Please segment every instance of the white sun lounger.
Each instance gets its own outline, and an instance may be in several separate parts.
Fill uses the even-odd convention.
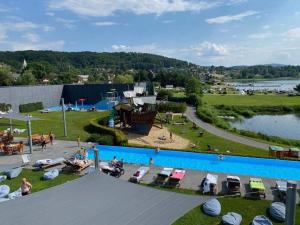
[[[210,193],[215,194],[217,193],[217,189],[218,175],[214,174],[210,174],[208,173],[204,179],[202,183],[202,192],[205,193]]]
[[[149,172],[150,168],[148,167],[143,166],[139,168],[130,179],[131,182],[139,183],[145,175]]]
[[[66,161],[65,158],[61,157],[53,160],[51,159],[47,159],[37,160],[35,164],[36,167],[45,168],[47,168],[59,165],[65,162]]]

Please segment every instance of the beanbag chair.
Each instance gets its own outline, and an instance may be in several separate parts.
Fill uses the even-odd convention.
[[[232,212],[230,212],[228,213],[222,217],[222,224],[227,225],[240,225],[240,224],[242,220],[242,216],[239,214]]]
[[[7,176],[5,175],[0,175],[0,182],[1,182],[7,179]]]
[[[0,198],[4,198],[5,197],[9,194],[10,190],[10,187],[6,185],[0,185]]]
[[[16,199],[20,197],[22,197],[21,188],[20,188],[14,192],[8,194],[8,199],[13,200],[11,199]]]
[[[216,199],[212,199],[208,201],[203,204],[203,211],[207,214],[211,216],[218,216],[221,212],[221,207],[220,202]]]
[[[266,217],[263,215],[259,215],[255,217],[252,222],[252,225],[273,225],[271,221]]]
[[[269,209],[270,216],[274,219],[280,222],[284,222],[285,221],[286,213],[286,207],[284,203],[280,202],[276,202],[272,203]]]
[[[43,178],[45,180],[52,180],[58,176],[59,174],[59,170],[57,169],[53,169],[49,171],[44,173]]]
[[[12,179],[18,177],[21,172],[22,172],[22,168],[20,167],[16,168],[10,170],[6,172],[7,177],[10,179]]]

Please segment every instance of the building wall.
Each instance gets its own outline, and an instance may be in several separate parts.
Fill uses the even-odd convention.
[[[50,85],[48,86],[26,86],[4,87],[0,87],[0,103],[2,103],[11,104],[14,111],[17,112],[19,111],[19,105],[22,104],[38,102],[43,102],[44,107],[47,107],[55,105],[59,105],[61,96],[62,95],[63,85]]]

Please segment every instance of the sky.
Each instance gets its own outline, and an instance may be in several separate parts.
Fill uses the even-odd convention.
[[[157,54],[184,60],[205,66],[214,65],[232,66],[237,65],[250,65],[276,63],[296,65],[300,65],[300,0],[294,0],[8,0],[0,0],[0,51],[31,50],[84,51],[107,52],[140,52]]]

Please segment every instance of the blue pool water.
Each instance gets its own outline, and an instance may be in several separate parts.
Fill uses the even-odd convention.
[[[98,145],[97,148],[99,151],[99,159],[107,161],[112,160],[115,155],[120,160],[122,157],[126,163],[144,164],[149,164],[149,159],[153,157],[155,166],[181,168],[190,169],[213,172],[217,172],[231,174],[236,174],[253,176],[273,178],[279,179],[300,180],[300,162],[283,160],[269,159],[247,157],[229,156],[225,156],[223,160],[219,160],[217,154],[208,154],[172,151],[162,150],[157,155],[153,149],[140,148]],[[87,157],[91,159],[95,158],[93,150],[87,150]]]
[[[86,110],[90,109],[94,107],[98,110],[111,110],[115,103],[107,100],[103,100],[93,105],[84,105],[78,104],[76,108],[76,105],[65,105],[65,109],[67,110],[70,106],[73,110],[77,111],[82,110],[80,109]],[[63,106],[53,106],[46,108],[52,111],[61,111],[62,107]]]

